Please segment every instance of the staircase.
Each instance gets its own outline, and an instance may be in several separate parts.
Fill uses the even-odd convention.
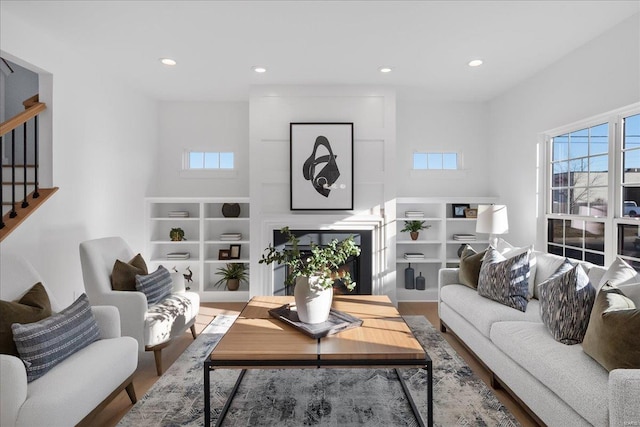
[[[23,221],[56,192],[58,188],[40,188],[38,173],[39,168],[38,143],[38,115],[46,109],[46,104],[38,102],[38,94],[22,102],[26,109],[12,118],[0,124],[0,163],[0,199],[2,207],[0,221],[0,242],[19,226]]]

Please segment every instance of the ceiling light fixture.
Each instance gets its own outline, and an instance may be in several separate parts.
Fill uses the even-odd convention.
[[[264,73],[268,70],[265,67],[261,66],[256,66],[252,67],[253,71],[257,73]]]
[[[178,63],[174,60],[170,58],[161,58],[160,60],[162,64],[170,66],[173,66],[177,64]]]
[[[388,66],[382,66],[377,69],[382,73],[389,73],[391,72],[393,68]]]
[[[471,60],[468,64],[468,66],[473,67],[477,67],[483,64],[483,61],[480,59],[474,59],[476,60]]]

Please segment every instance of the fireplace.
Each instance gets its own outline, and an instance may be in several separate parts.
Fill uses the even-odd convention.
[[[334,239],[341,240],[352,235],[356,244],[361,248],[361,254],[357,257],[350,257],[342,268],[349,272],[357,287],[350,293],[338,279],[334,283],[334,293],[339,294],[362,295],[370,295],[372,291],[372,233],[368,230],[289,230],[300,240],[299,248],[303,256],[305,252],[310,250],[312,242],[322,247]],[[274,295],[293,295],[293,290],[284,285],[288,267],[276,265],[274,271]],[[273,244],[279,251],[289,245],[286,237],[278,230],[273,230]]]

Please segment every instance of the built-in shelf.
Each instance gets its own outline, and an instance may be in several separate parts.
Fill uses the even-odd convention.
[[[465,233],[475,234],[476,218],[454,218],[452,204],[469,204],[471,208],[476,208],[480,204],[489,204],[498,202],[496,197],[471,197],[465,198],[457,197],[455,198],[397,198],[396,203],[396,238],[395,242],[396,252],[396,297],[398,301],[437,301],[438,272],[442,268],[460,263],[457,252],[461,244],[469,244],[475,248],[480,249],[488,245],[488,236],[480,233],[475,241],[462,241],[453,239],[453,235]],[[404,271],[410,264],[414,271],[414,277],[425,276],[426,290],[406,289],[404,281],[405,277]],[[409,233],[399,231],[404,228],[405,221],[424,221],[429,228],[421,231],[417,240],[409,240]],[[403,255],[410,252],[424,253],[425,259],[405,259]],[[406,216],[405,211],[414,211],[423,212],[424,217]]]
[[[249,284],[242,284],[238,291],[230,291],[222,286],[216,287],[212,285],[219,279],[216,270],[228,263],[242,263],[249,264],[250,242],[250,203],[247,197],[182,198],[156,197],[146,199],[146,212],[147,250],[145,258],[150,260],[151,268],[161,264],[168,268],[176,267],[180,273],[187,273],[186,267],[193,271],[191,290],[199,293],[202,301],[243,302],[249,299]],[[223,203],[239,203],[241,208],[239,217],[225,217],[222,213]],[[220,250],[230,250],[231,245],[240,245],[240,259],[220,259]],[[178,227],[184,229],[186,240],[177,242],[169,240],[170,229]],[[190,259],[170,259],[165,256],[172,252],[189,252]],[[221,240],[220,235],[224,233],[241,233],[241,240]],[[186,217],[169,217],[170,213],[175,211],[188,212]]]

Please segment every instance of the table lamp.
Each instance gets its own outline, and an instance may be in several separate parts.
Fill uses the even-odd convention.
[[[489,244],[496,249],[499,235],[508,233],[508,224],[507,207],[504,205],[493,205],[479,205],[478,207],[476,227],[476,232],[489,234]]]

